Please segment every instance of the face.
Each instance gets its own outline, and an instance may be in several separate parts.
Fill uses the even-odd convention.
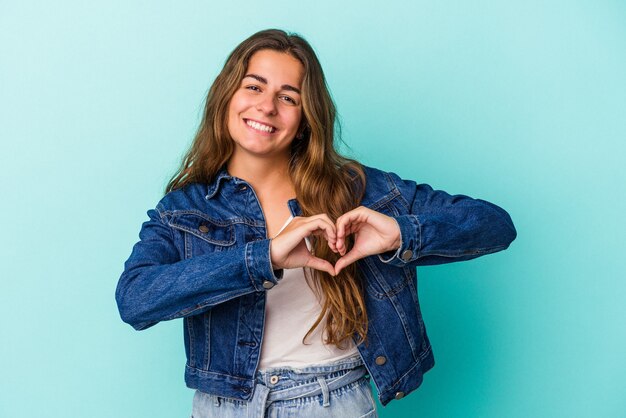
[[[298,132],[302,116],[301,87],[304,69],[300,61],[288,54],[271,50],[262,50],[253,54],[249,61],[247,70],[238,89],[231,98],[228,109],[228,130],[235,144],[234,158],[243,153],[250,156],[265,157],[289,157],[290,144]]]

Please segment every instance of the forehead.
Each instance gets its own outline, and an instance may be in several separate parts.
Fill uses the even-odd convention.
[[[269,84],[275,84],[279,85],[288,84],[300,88],[304,74],[304,68],[301,62],[290,54],[271,50],[260,50],[253,54],[249,61],[246,74],[254,74],[265,78]]]

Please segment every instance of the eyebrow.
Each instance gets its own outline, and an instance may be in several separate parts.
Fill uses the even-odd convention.
[[[256,74],[247,74],[243,77],[245,78],[249,77],[255,79],[260,82],[264,84],[268,84],[268,83],[267,79],[263,77]],[[295,92],[299,94],[301,94],[301,90],[293,86],[286,84],[285,84],[281,86],[281,90],[286,90]]]

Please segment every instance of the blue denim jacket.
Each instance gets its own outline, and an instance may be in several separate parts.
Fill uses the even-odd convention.
[[[193,184],[167,194],[149,214],[117,285],[116,298],[122,319],[139,331],[162,321],[183,317],[186,357],[185,381],[189,387],[220,396],[245,400],[251,400],[263,336],[266,293],[275,285],[280,286],[282,271],[272,269],[264,215],[254,191],[249,184],[222,171],[211,184]],[[365,299],[369,323],[367,341],[358,345],[358,350],[378,390],[380,402],[385,405],[392,399],[399,399],[421,385],[423,373],[433,367],[434,359],[421,315],[417,294],[416,266],[438,264],[466,260],[505,249],[517,235],[508,213],[489,202],[433,190],[430,186],[400,179],[397,175],[365,167],[367,183],[362,205],[395,218],[400,226],[402,244],[397,251],[369,257],[357,261],[365,284]],[[297,200],[290,200],[289,207],[294,216],[302,215]]]

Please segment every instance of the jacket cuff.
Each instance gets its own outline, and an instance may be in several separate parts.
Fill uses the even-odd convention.
[[[414,215],[403,215],[394,217],[399,226],[401,235],[401,243],[399,248],[394,253],[392,251],[377,255],[381,262],[398,267],[403,267],[419,258],[419,252],[421,248],[421,228],[418,217]]]
[[[270,289],[277,284],[278,280],[282,279],[283,270],[273,270],[272,267],[270,253],[270,239],[263,239],[265,240],[253,241],[246,244],[245,257],[246,267],[253,286],[257,291],[264,291]]]

